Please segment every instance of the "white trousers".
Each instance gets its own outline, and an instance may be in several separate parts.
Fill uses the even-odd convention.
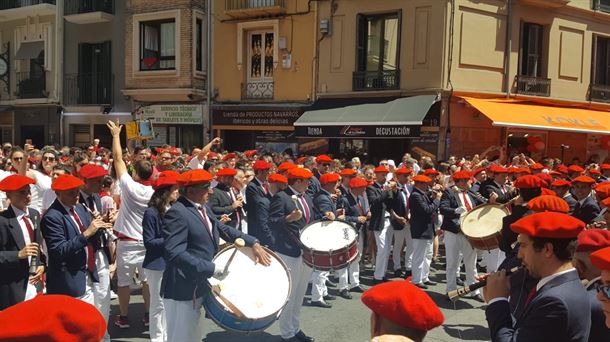
[[[389,257],[393,234],[393,229],[390,223],[388,217],[385,220],[384,228],[380,231],[374,231],[374,235],[376,243],[377,249],[374,274],[374,279],[378,280],[382,280],[385,276],[387,268]]]
[[[408,222],[402,230],[394,230],[394,236],[393,259],[394,270],[401,270],[401,257],[403,245],[406,245],[405,258],[405,266],[406,270],[411,270],[412,266],[413,249],[413,245],[410,228],[410,224]]]
[[[163,304],[165,309],[167,320],[167,342],[173,342],[196,341],[201,341],[203,337],[203,333],[200,324],[202,301],[202,297],[198,297],[195,302],[195,310],[193,307],[193,301],[178,301],[171,299],[163,298]]]
[[[99,282],[92,282],[92,288],[95,306],[100,312],[108,325],[109,320],[110,304],[111,300],[110,293],[110,281],[109,264],[107,256],[101,249],[96,252],[96,267],[98,272]],[[103,340],[106,341],[111,341],[107,330]]]
[[[363,250],[364,242],[364,235],[361,231],[358,238],[358,254],[356,258],[350,263],[348,267],[342,269],[337,271],[337,275],[339,279],[338,287],[340,291],[346,289],[350,289],[356,287],[360,285],[359,276],[359,272],[360,270],[359,265],[361,258]]]
[[[288,302],[284,308],[279,318],[279,325],[281,337],[287,339],[294,337],[296,333],[300,330],[300,313],[302,305],[302,302],[306,292],[308,283],[312,273],[312,268],[302,262],[302,257],[292,257],[277,253],[285,263],[288,268],[292,285],[292,290]]]
[[[446,269],[447,285],[446,290],[447,292],[456,290],[457,286],[457,281],[456,277],[459,273],[460,259],[460,253],[461,253],[465,267],[466,277],[466,284],[470,285],[476,282],[475,277],[477,272],[476,267],[476,258],[477,254],[470,244],[467,239],[462,233],[456,234],[448,231],[444,231],[444,240],[446,252]],[[477,294],[481,292],[478,290],[472,294]]]
[[[488,251],[484,251],[483,256],[484,262],[486,266],[487,273],[496,272],[498,268],[505,259],[505,253],[498,248]]]
[[[149,325],[150,338],[152,342],[163,342],[167,341],[166,318],[163,300],[160,295],[160,291],[163,274],[163,271],[153,270],[144,268],[143,270],[146,276],[150,292]]]
[[[326,271],[313,271],[311,276],[312,284],[312,301],[322,301],[324,296],[328,295],[328,290],[326,284],[326,280],[328,279],[330,272]]]
[[[85,293],[81,296],[77,297],[77,299],[81,300],[87,303],[97,307],[95,304],[95,298],[93,290],[93,284],[89,275],[87,271],[86,278],[86,282]]]
[[[424,239],[413,239],[414,250],[413,251],[412,279],[412,284],[420,284],[429,281],[429,277],[430,265],[432,260],[433,252],[433,239],[428,240]]]

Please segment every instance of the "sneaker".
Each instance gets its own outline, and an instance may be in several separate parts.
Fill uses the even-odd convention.
[[[116,319],[114,325],[122,329],[126,329],[130,328],[130,324],[127,316],[124,316],[118,315]]]
[[[144,313],[143,322],[145,327],[148,327],[149,325],[149,313]]]
[[[111,300],[117,299],[118,297],[118,296],[115,292],[111,290],[110,292],[110,296]]]

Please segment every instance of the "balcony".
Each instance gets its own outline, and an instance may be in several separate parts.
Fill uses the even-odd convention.
[[[520,94],[538,96],[549,97],[551,88],[551,79],[547,78],[526,76],[522,75],[515,76],[516,82],[516,93]]]
[[[589,99],[590,101],[599,102],[610,103],[610,85],[609,85],[590,84],[589,95]]]
[[[283,14],[286,12],[285,0],[225,0],[225,14],[233,18],[245,18],[260,17],[273,16]]]
[[[274,81],[250,81],[252,82],[242,83],[241,88],[241,96],[242,100],[272,100],[274,96]]]
[[[109,22],[114,18],[114,0],[65,0],[65,6],[64,13],[66,21],[76,24],[89,24]]]
[[[68,106],[81,105],[112,105],[113,83],[113,76],[109,73],[86,73],[84,74],[66,74],[64,78],[64,104]]]
[[[353,73],[353,91],[374,90],[391,90],[400,88],[400,70],[387,70],[385,71],[358,71]]]
[[[54,15],[56,12],[56,0],[0,0],[0,21],[9,21],[23,19],[29,16],[41,16]]]
[[[39,73],[23,72],[15,72],[16,80],[16,97],[19,99],[30,99],[47,98],[49,94],[46,88],[46,76],[44,72]]]
[[[520,0],[522,3],[537,7],[548,8],[558,8],[566,6],[572,0]]]

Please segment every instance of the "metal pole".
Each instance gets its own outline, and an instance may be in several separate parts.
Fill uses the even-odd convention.
[[[208,129],[207,140],[205,136],[204,139],[205,143],[207,143],[213,139],[213,117],[211,108],[212,102],[213,83],[212,80],[212,69],[213,67],[212,62],[213,58],[212,51],[212,8],[213,0],[207,0],[206,13],[207,23],[206,42],[207,56],[206,65],[207,69],[206,72],[206,92],[207,102],[208,124]]]

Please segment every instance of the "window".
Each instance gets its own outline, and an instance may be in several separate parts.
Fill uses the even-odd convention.
[[[599,37],[595,37],[594,44],[594,50],[595,52],[593,66],[593,77],[592,77],[594,85],[605,85],[610,86],[610,38]]]
[[[358,71],[393,71],[398,69],[399,49],[399,13],[392,13],[390,14],[376,15],[368,16],[360,15],[358,22],[358,49],[357,53],[358,61]]]
[[[610,12],[610,0],[594,0],[593,5],[594,3],[594,9],[599,10],[606,12]]]
[[[204,45],[203,36],[203,20],[197,17],[195,27],[195,57],[196,71],[203,72],[204,68],[203,43]]]
[[[175,31],[176,27],[174,19],[165,20],[140,22],[140,71],[157,70],[174,70],[176,67],[176,33]]]
[[[542,58],[543,26],[538,24],[524,23],[522,27],[520,51],[520,65],[519,74],[523,76],[537,77],[541,77],[543,71]]]
[[[268,79],[272,79],[274,70],[274,33],[271,31],[257,31],[248,33],[248,80],[252,81]]]

